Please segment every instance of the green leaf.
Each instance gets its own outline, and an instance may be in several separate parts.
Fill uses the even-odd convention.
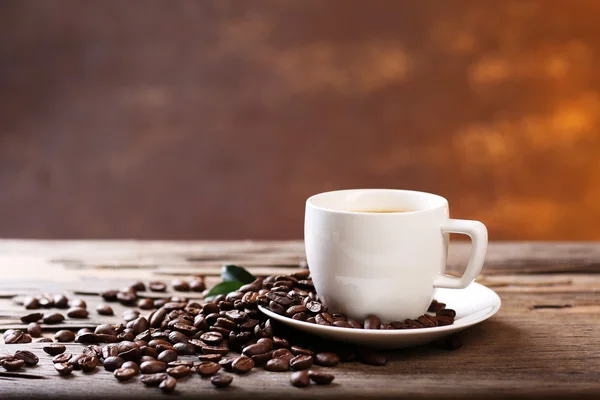
[[[239,289],[244,283],[239,281],[235,281],[229,280],[231,281],[224,281],[218,284],[209,290],[206,296],[207,299],[221,294],[226,295]]]
[[[256,277],[252,275],[252,274],[242,267],[234,265],[224,265],[222,268],[221,276],[224,282],[229,281],[238,281],[244,283],[242,284],[247,284],[251,283],[256,280]]]

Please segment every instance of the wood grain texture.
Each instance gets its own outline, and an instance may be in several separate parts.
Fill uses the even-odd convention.
[[[600,83],[597,72],[600,48],[597,0],[417,1],[376,0],[318,1],[147,0],[143,2],[111,0],[4,0],[0,2],[0,176],[0,236],[42,238],[267,239],[298,238],[302,233],[303,201],[310,195],[327,190],[358,187],[410,188],[438,193],[448,197],[454,217],[483,220],[495,240],[600,240],[600,157]]]
[[[455,351],[446,351],[432,345],[390,353],[390,361],[386,367],[370,367],[355,363],[343,364],[335,369],[336,383],[329,387],[312,386],[301,390],[290,386],[287,375],[256,370],[247,376],[235,376],[232,387],[219,392],[197,375],[191,376],[178,384],[178,397],[244,399],[255,397],[268,399],[291,398],[426,398],[430,399],[523,398],[599,398],[600,387],[600,275],[594,266],[600,259],[600,244],[592,243],[491,243],[487,266],[479,280],[497,290],[503,302],[501,311],[491,319],[467,330],[461,336],[465,346]],[[279,253],[283,260],[302,260],[302,242],[251,242],[29,241],[1,240],[0,245],[0,266],[5,278],[0,283],[0,291],[18,295],[40,291],[73,293],[84,287],[94,290],[121,287],[135,279],[145,280],[169,277],[143,265],[165,265],[168,270],[170,262],[192,256],[199,258],[209,255],[215,260],[225,259],[227,255],[255,260],[258,253],[275,262]],[[57,376],[47,356],[43,355],[39,344],[9,345],[0,342],[0,354],[26,348],[41,356],[40,366],[14,374],[0,373],[0,399],[23,398],[164,398],[160,391],[146,388],[137,382],[120,384],[108,373],[102,370],[90,375],[78,373],[66,380]],[[111,261],[118,262],[138,260],[141,266],[126,268],[78,268],[74,265],[96,265]],[[0,296],[0,314],[13,315],[21,310],[15,299]],[[451,250],[456,263],[461,263],[467,250],[461,243]],[[91,308],[100,300],[94,295],[79,295]],[[107,318],[91,313],[88,323],[107,322]],[[0,316],[0,330],[14,322]],[[68,267],[57,259],[78,261]],[[120,305],[114,305],[117,316],[124,310]],[[292,271],[291,267],[277,267],[279,271]],[[216,278],[208,277],[209,283],[217,282]],[[70,344],[70,348],[77,349],[80,345]],[[553,273],[544,267],[553,266]]]

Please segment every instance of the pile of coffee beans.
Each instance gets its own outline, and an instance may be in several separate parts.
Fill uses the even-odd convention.
[[[329,311],[319,300],[307,270],[298,273],[260,278],[226,295],[220,295],[203,304],[178,296],[159,298],[144,297],[140,291],[165,292],[168,286],[163,282],[137,283],[123,290],[110,290],[100,294],[106,303],[115,302],[150,311],[146,316],[136,309],[127,309],[123,315],[123,322],[97,325],[94,329],[84,328],[75,332],[65,329],[57,330],[53,339],[42,336],[41,320],[46,324],[58,324],[66,319],[61,313],[30,312],[20,319],[28,324],[27,333],[20,330],[9,330],[4,333],[5,344],[32,342],[32,338],[39,337],[35,342],[48,342],[42,350],[50,356],[58,375],[67,376],[78,370],[88,374],[100,367],[113,374],[116,380],[124,382],[141,375],[139,379],[144,385],[157,387],[166,394],[175,391],[178,380],[195,373],[208,380],[217,388],[225,388],[232,383],[236,374],[243,375],[258,367],[274,373],[291,372],[290,383],[297,387],[306,387],[312,382],[318,385],[329,385],[334,379],[334,375],[326,371],[342,362],[358,361],[370,365],[381,366],[387,364],[387,358],[381,353],[320,340],[316,341],[282,325],[278,325],[259,311],[258,306],[262,305],[277,313],[297,320],[337,327],[361,329],[411,329],[452,324],[455,315],[454,311],[447,309],[443,303],[433,302],[428,313],[415,320],[398,321],[383,323],[374,315],[363,321],[357,321]],[[24,305],[27,310],[37,310],[41,308],[65,308],[67,318],[85,318],[89,317],[86,302],[76,299],[71,301],[64,296],[43,294],[25,299]],[[33,353],[24,351],[0,358],[0,366],[9,371],[14,371],[39,361]],[[204,279],[197,277],[189,281],[179,280],[172,282],[172,287],[180,292],[205,290]],[[85,346],[80,354],[67,353],[64,343],[76,342]],[[109,304],[101,304],[95,308],[98,314],[106,316],[115,315]]]

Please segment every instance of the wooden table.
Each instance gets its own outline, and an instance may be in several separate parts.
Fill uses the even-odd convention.
[[[431,346],[393,352],[386,367],[366,366],[355,362],[343,364],[335,369],[335,385],[298,389],[290,386],[288,374],[269,373],[258,369],[246,376],[236,376],[231,388],[219,391],[195,374],[178,384],[178,395],[187,397],[260,398],[354,397],[461,398],[498,397],[511,396],[525,398],[544,396],[583,398],[600,398],[600,243],[491,243],[484,272],[477,280],[499,292],[503,302],[501,311],[491,319],[462,333],[463,347],[452,352]],[[42,292],[61,293],[85,299],[90,309],[100,302],[98,296],[73,293],[123,287],[135,280],[163,279],[200,273],[208,275],[208,284],[217,283],[220,266],[226,262],[248,266],[256,274],[286,273],[296,270],[304,261],[302,242],[147,242],[125,241],[44,241],[2,240],[0,244],[0,325],[4,330],[15,325],[14,316],[23,313],[22,306],[17,305],[12,297]],[[164,397],[158,390],[145,387],[137,382],[120,384],[106,371],[100,370],[90,375],[76,374],[66,380],[55,373],[48,356],[41,352],[41,344],[7,345],[0,341],[0,354],[25,349],[33,350],[41,359],[39,366],[17,373],[0,373],[0,399],[20,397],[38,398],[47,397],[128,397],[133,398]],[[465,264],[470,245],[458,242],[450,247],[449,268],[456,271]],[[117,317],[101,317],[92,312],[82,326],[114,321]],[[116,314],[120,316],[123,307],[116,306]],[[76,352],[81,345],[69,344]]]

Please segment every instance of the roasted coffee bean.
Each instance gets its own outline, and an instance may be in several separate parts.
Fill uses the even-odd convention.
[[[440,326],[445,326],[453,324],[454,320],[453,318],[448,316],[438,315],[436,313],[436,319],[439,327]]]
[[[148,286],[149,290],[153,292],[165,292],[167,287],[165,283],[163,282],[157,281],[153,281],[155,282],[150,282]]]
[[[437,318],[426,315],[422,315],[416,320],[426,327],[433,327],[438,326]]]
[[[112,302],[117,301],[117,297],[118,291],[114,290],[110,290],[102,293],[101,292],[101,296],[105,301]]]
[[[181,343],[187,343],[189,342],[189,338],[184,334],[178,331],[173,331],[169,333],[169,341],[174,344]]]
[[[189,283],[183,280],[177,279],[171,282],[172,288],[176,291],[185,292],[190,291],[190,287]]]
[[[378,317],[370,314],[364,322],[364,329],[379,329],[380,327],[381,322],[379,318]]]
[[[135,292],[142,291],[146,291],[146,286],[143,281],[139,281],[137,282],[136,282],[128,288],[131,291]]]
[[[193,355],[197,352],[195,346],[189,343],[176,343],[173,347],[174,350],[180,355]]]
[[[43,322],[48,325],[53,324],[57,324],[63,322],[65,318],[62,314],[58,313],[53,313],[48,315],[47,315],[43,318]]]
[[[167,363],[177,360],[178,356],[178,353],[174,350],[165,350],[159,354],[157,360],[162,362]]]
[[[43,346],[42,350],[46,353],[52,356],[56,356],[56,355],[64,353],[66,350],[66,346],[61,344],[51,344]]]
[[[96,312],[100,315],[110,316],[114,315],[114,312],[112,308],[107,304],[101,304],[96,307]]]
[[[59,330],[59,331],[55,333],[54,338],[57,342],[71,342],[75,340],[75,335],[76,334],[69,330]]]
[[[33,337],[41,337],[43,331],[41,325],[36,322],[30,322],[27,328],[27,332]]]
[[[5,344],[14,344],[18,343],[22,340],[23,336],[24,335],[22,331],[18,330],[14,330],[10,329],[12,330],[7,330],[4,334],[4,338]]]
[[[338,320],[333,322],[333,326],[344,328],[352,328],[352,327],[347,321],[339,320]]]
[[[161,325],[167,316],[168,314],[167,310],[161,308],[152,314],[149,320],[150,327],[155,328],[160,328]]]
[[[39,301],[36,297],[29,297],[29,296],[24,298],[23,302],[24,308],[30,310],[35,309],[39,309],[41,306]]]
[[[33,353],[29,351],[23,350],[21,350],[16,352],[15,351],[14,358],[19,359],[24,361],[25,365],[29,366],[33,366],[38,364],[39,360],[39,358]]]
[[[307,318],[305,322],[316,324],[316,321],[315,317],[311,317]],[[361,327],[362,329],[362,324]]]
[[[105,358],[103,363],[105,370],[110,371],[115,371],[117,369],[121,368],[125,361],[120,357],[111,357]]]
[[[237,358],[233,357],[226,357],[224,358],[223,358],[218,362],[221,367],[226,370],[230,371],[232,369],[232,365],[233,361]]]
[[[182,323],[175,323],[173,327],[174,330],[184,333],[186,335],[191,336],[198,332],[198,329],[191,325],[186,324]]]
[[[220,365],[214,362],[208,361],[204,361],[196,365],[196,372],[200,375],[204,377],[210,376],[215,374],[216,373],[221,369]]]
[[[162,298],[160,299],[158,299],[154,300],[154,308],[160,308],[170,300]]]
[[[177,383],[176,379],[172,377],[169,376],[160,383],[159,386],[160,390],[164,393],[171,393],[175,390]]]
[[[315,319],[316,323],[320,325],[324,325],[329,326],[333,324],[333,321],[330,316],[328,320],[328,318],[325,318],[326,313],[321,313],[317,315],[316,315]],[[330,321],[331,319],[331,323]]]
[[[43,318],[43,314],[41,313],[35,312],[37,313],[31,313],[23,316],[19,319],[24,323],[29,323],[36,322],[42,319]]]
[[[288,308],[285,313],[286,316],[291,317],[296,314],[300,313],[304,313],[308,310],[307,309],[304,305],[295,305]]]
[[[269,304],[269,309],[275,313],[277,314],[284,315],[286,310],[285,306],[282,305],[274,301],[270,301]]]
[[[146,374],[141,376],[140,381],[144,384],[148,386],[157,386],[169,376],[165,373],[155,373],[153,374]]]
[[[246,347],[242,350],[242,354],[243,354],[250,357],[255,355],[267,353],[270,349],[267,343],[257,343],[253,344]]]
[[[82,328],[77,331],[76,335],[80,335],[88,333],[92,333],[94,332],[90,330],[92,329],[86,328]]]
[[[83,356],[77,360],[77,363],[80,369],[84,372],[88,373],[93,371],[97,366],[99,362],[99,360],[95,357],[87,356]]]
[[[316,314],[322,313],[324,308],[323,305],[321,303],[314,301],[308,301],[305,305],[305,306],[307,310]]]
[[[78,307],[72,307],[67,311],[67,315],[69,318],[80,319],[87,318],[89,314],[89,313],[86,308]]]
[[[293,386],[300,387],[305,387],[309,386],[310,382],[310,378],[308,372],[309,371],[304,370],[303,371],[299,371],[295,372],[291,375],[290,381]]]
[[[383,354],[367,350],[361,350],[358,354],[358,360],[364,364],[376,366],[384,366],[387,362],[387,358]]]
[[[288,348],[290,347],[289,342],[285,339],[277,336],[273,336],[272,341],[273,339],[273,348],[277,349],[284,348]]]
[[[196,279],[192,279],[189,283],[190,290],[196,292],[201,292],[205,290],[206,288],[204,280],[200,278],[194,278]]]
[[[144,299],[140,299],[137,301],[137,305],[140,309],[145,310],[149,310],[154,308],[154,302],[152,299],[146,298],[142,298]]]
[[[54,306],[54,303],[53,296],[49,294],[43,294],[38,296],[37,296],[40,306],[46,308],[50,308]]]
[[[117,331],[114,325],[110,324],[103,324],[99,325],[95,328],[94,333],[99,334],[103,334],[116,335]]]
[[[219,317],[216,322],[216,325],[222,327],[231,331],[237,328],[237,324],[231,320],[230,320],[226,318]]]
[[[289,364],[289,362],[294,356],[288,349],[284,348],[280,349],[278,349],[274,351],[273,350],[272,356],[275,360],[275,358],[281,359],[286,361],[285,362]]]
[[[242,374],[246,373],[251,370],[255,366],[255,362],[251,358],[244,355],[242,355],[234,360],[232,363],[232,370],[238,374]]]
[[[70,353],[61,353],[63,354],[56,355],[52,360],[53,363],[64,363],[69,362],[72,357],[72,354]]]
[[[122,292],[124,291],[120,291],[117,295],[117,299],[121,304],[130,306],[135,305],[137,300],[137,296],[134,292],[128,291]]]
[[[315,361],[314,359],[315,364],[326,367],[333,367],[339,364],[341,360],[340,361],[340,357],[336,354],[332,352],[324,352],[320,353],[315,354]]]
[[[430,305],[427,311],[430,312],[436,313],[446,308],[446,304],[444,303],[439,302],[435,300],[433,300]]]
[[[66,376],[70,375],[73,372],[74,366],[68,363],[55,363],[54,366],[55,370],[62,376]]]
[[[351,328],[360,329],[362,328],[362,324],[358,321],[353,319],[348,319],[348,321],[347,321]]]
[[[255,363],[256,366],[262,366],[266,364],[271,358],[272,360],[272,355],[273,351],[269,351],[269,352],[262,354],[253,355],[251,358]]]
[[[137,373],[135,374],[139,373],[139,371],[140,369],[138,364],[133,361],[126,361],[122,364],[121,369],[132,369]]]
[[[210,331],[215,332],[219,332],[224,337],[226,337],[233,331],[228,329],[214,325],[215,326],[209,327]]]
[[[213,376],[212,376],[210,380],[213,385],[218,388],[224,388],[228,386],[232,383],[233,379],[233,376],[219,373]]]
[[[200,338],[205,344],[212,346],[219,345],[223,338],[223,336],[221,333],[212,331],[211,332],[207,332],[201,335]]]
[[[437,312],[436,311],[436,316],[442,316],[449,317],[453,319],[456,317],[456,313],[455,310],[445,308],[447,309],[443,309]]]
[[[288,371],[289,369],[289,362],[282,358],[275,358],[268,360],[264,368],[268,371],[277,372],[281,372]]]
[[[167,364],[163,362],[159,361],[146,361],[141,363],[140,367],[140,371],[144,374],[154,374],[166,371],[167,367]]]
[[[34,343],[51,343],[54,341],[50,338],[45,337],[41,337],[39,338],[34,340]]]
[[[301,313],[293,314],[292,319],[297,320],[304,321],[308,318],[308,314],[303,312]]]
[[[120,368],[115,370],[114,370],[113,374],[116,379],[122,382],[127,381],[131,379],[136,376],[138,372],[134,369],[132,368]]]
[[[231,310],[226,312],[226,317],[230,320],[238,324],[242,323],[247,320],[248,320],[248,316],[245,312],[238,310]]]
[[[326,385],[331,383],[334,379],[334,375],[321,371],[309,370],[308,372],[309,378],[317,384],[322,385]]]
[[[306,355],[301,354],[296,356],[290,360],[289,364],[291,369],[298,370],[303,370],[307,369],[311,367],[313,363],[313,357]]]
[[[190,368],[190,369],[194,367],[194,362],[190,360],[177,360],[168,364],[168,367],[171,368],[179,366],[186,366]]]
[[[156,358],[149,356],[142,356],[139,361],[140,364],[146,362],[150,362],[157,361]]]
[[[82,351],[83,354],[100,358],[103,357],[103,348],[99,346],[95,345],[90,345],[85,347]]]
[[[314,356],[314,352],[308,349],[298,346],[292,346],[290,350],[295,355],[303,355]]]
[[[202,346],[201,350],[203,354],[214,354],[225,355],[229,352],[229,348],[225,347],[211,346]]]
[[[75,341],[79,343],[85,344],[98,343],[98,340],[96,334],[92,333],[84,333],[76,335]]]
[[[74,307],[87,308],[87,304],[84,300],[80,299],[74,299],[70,301],[69,304],[70,307]]]
[[[14,357],[8,357],[0,362],[0,366],[4,368],[7,371],[15,371],[20,369],[25,365],[25,361],[21,359],[18,359]]]
[[[182,366],[178,366],[166,369],[167,374],[177,379],[180,379],[189,375],[190,371],[191,371],[189,367],[188,366],[180,365]]]

